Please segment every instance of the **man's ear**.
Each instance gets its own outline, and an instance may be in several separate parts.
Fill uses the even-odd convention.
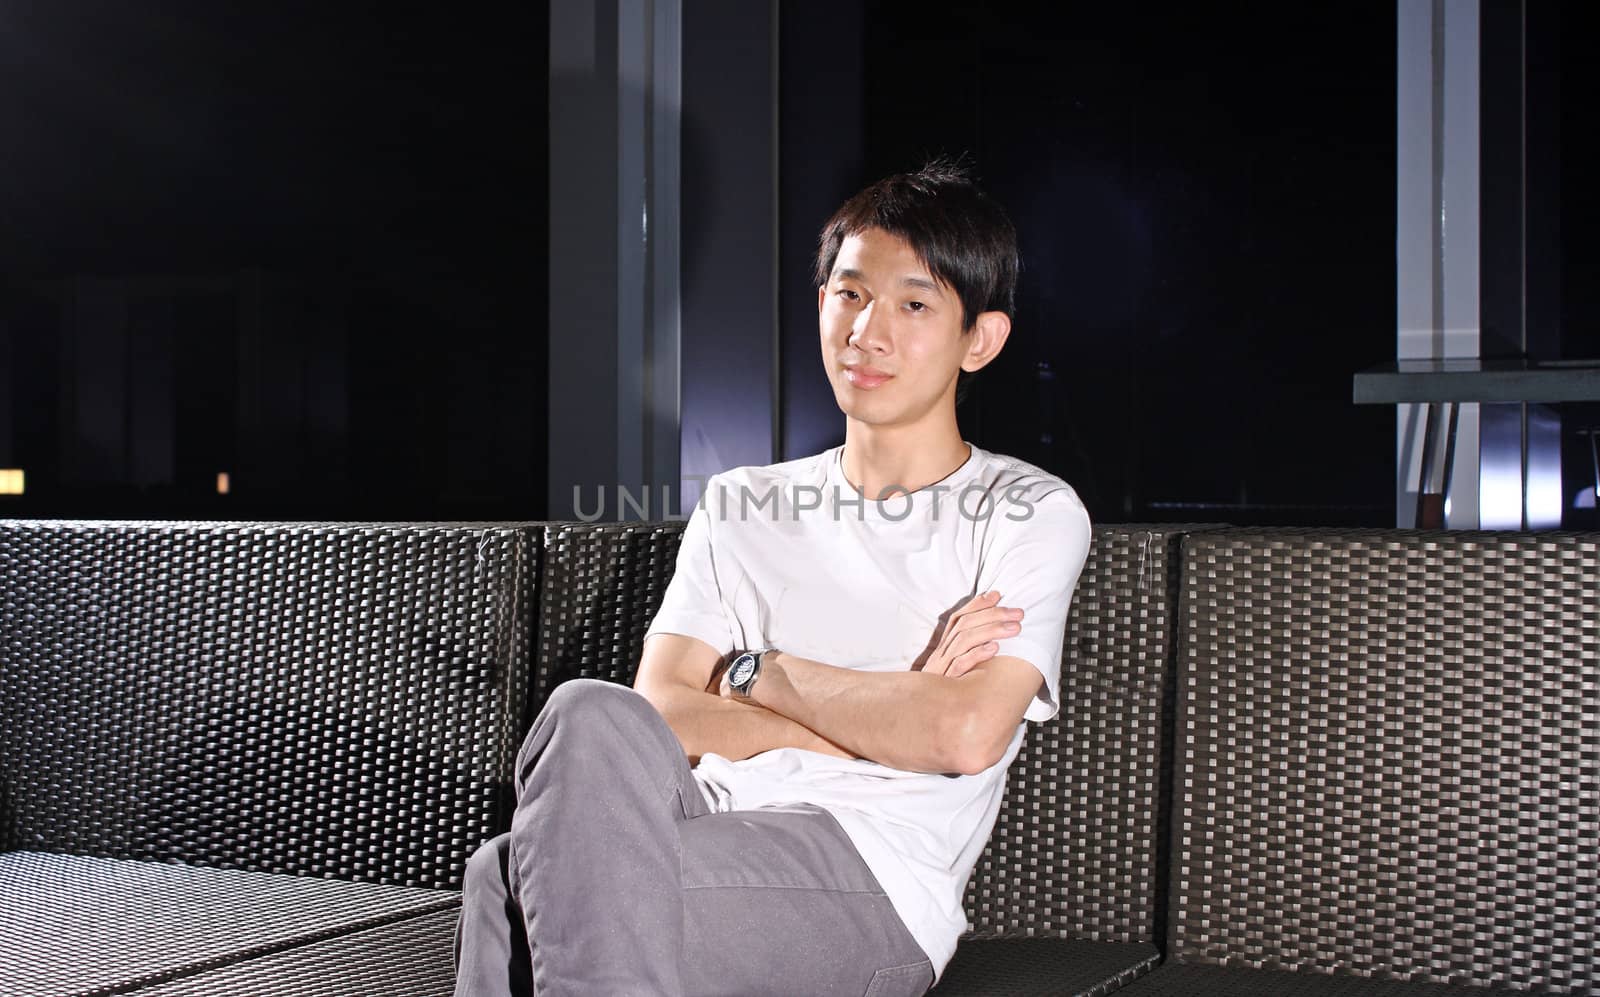
[[[1004,312],[988,311],[979,314],[972,330],[968,335],[968,350],[961,364],[962,370],[974,372],[984,367],[1002,350],[1011,330],[1011,320]]]
[[[818,286],[817,308],[820,315],[824,307],[826,295],[826,284]]]

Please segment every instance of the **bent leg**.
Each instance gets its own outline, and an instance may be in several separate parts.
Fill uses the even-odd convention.
[[[521,911],[512,898],[509,872],[510,834],[502,834],[481,845],[468,860],[463,883],[462,906],[455,937],[456,997],[481,997],[485,995],[514,995],[524,997],[531,994],[530,959]]]
[[[596,680],[572,680],[556,687],[519,753],[516,772],[517,803],[509,845],[509,885],[523,916],[529,943],[534,991],[539,994],[645,994],[669,997],[685,992],[678,978],[683,919],[679,823],[709,812],[678,740],[654,706],[631,688]]]
[[[684,992],[699,995],[869,994],[884,997],[921,994],[934,982],[932,966],[838,822],[822,808],[804,804],[707,815],[679,825],[683,846],[683,948],[681,978]]]
[[[458,993],[527,993],[527,977],[539,997],[569,994],[728,994],[863,993],[887,997],[922,993],[932,983],[932,968],[837,821],[820,808],[804,805],[711,815],[674,734],[647,700],[629,688],[599,681],[574,680],[557,687],[522,747],[516,773],[518,803],[511,834],[488,842],[470,861],[460,935]]]

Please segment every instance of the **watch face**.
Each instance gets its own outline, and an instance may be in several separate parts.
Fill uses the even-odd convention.
[[[744,654],[739,657],[731,668],[729,675],[730,685],[741,686],[749,680],[755,667],[755,659],[752,655]]]

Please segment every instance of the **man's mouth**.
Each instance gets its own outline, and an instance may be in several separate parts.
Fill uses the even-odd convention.
[[[856,368],[846,367],[844,372],[846,380],[852,385],[858,388],[867,389],[874,388],[891,379],[892,375],[876,372],[868,368]]]

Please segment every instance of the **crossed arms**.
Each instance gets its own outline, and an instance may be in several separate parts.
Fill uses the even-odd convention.
[[[1037,668],[1022,659],[994,654],[991,640],[1017,632],[1021,614],[1001,606],[994,595],[976,597],[954,611],[941,625],[934,652],[918,671],[866,672],[802,658],[781,651],[768,655],[750,701],[731,699],[718,686],[722,656],[711,645],[692,637],[662,632],[647,641],[633,687],[651,701],[677,735],[693,765],[707,752],[737,760],[775,748],[794,747],[845,757],[860,757],[907,771],[975,774],[999,762],[1043,679]]]

